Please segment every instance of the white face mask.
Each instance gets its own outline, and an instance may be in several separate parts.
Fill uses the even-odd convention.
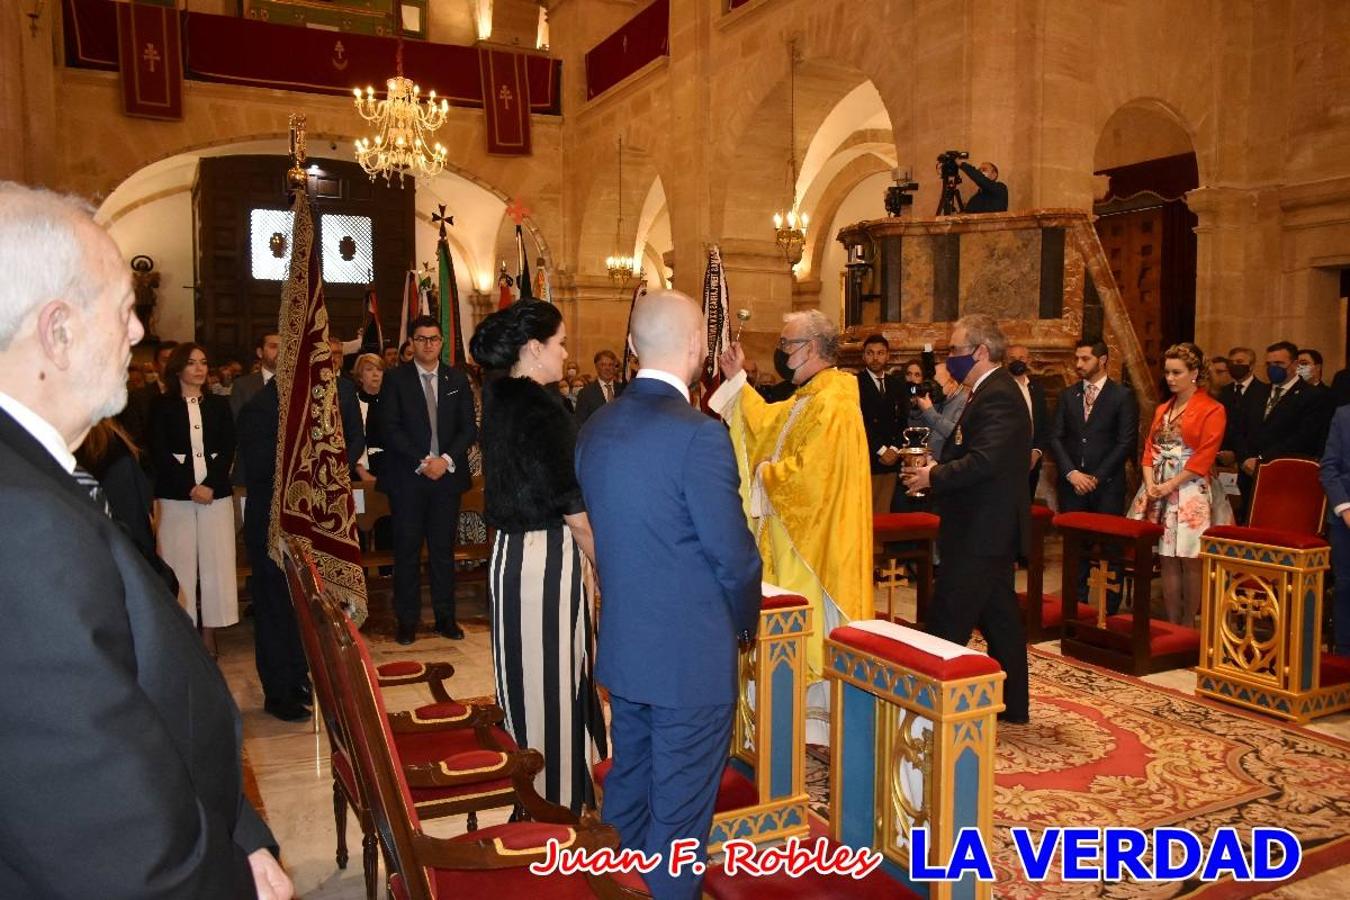
[[[1312,377],[1312,365],[1300,365],[1296,367],[1296,372],[1299,378],[1306,381]]]

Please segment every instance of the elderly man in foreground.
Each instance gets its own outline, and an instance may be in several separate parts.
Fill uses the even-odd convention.
[[[765,580],[807,598],[812,603],[814,632],[807,644],[807,742],[828,744],[828,693],[823,677],[823,640],[832,628],[856,618],[873,618],[871,496],[868,448],[856,376],[837,370],[838,330],[817,310],[786,315],[776,354],[776,366],[791,373],[796,390],[790,400],[769,404],[747,382],[744,370],[745,355],[739,343],[732,343],[720,358],[724,382],[708,403],[726,421],[736,453],[745,508],[763,560]]]
[[[0,897],[140,898],[289,898],[293,887],[275,859],[275,839],[242,794],[240,720],[228,687],[176,599],[109,514],[99,486],[71,455],[94,424],[126,406],[126,367],[143,330],[134,313],[129,271],[113,242],[79,201],[0,181],[0,266],[8,275],[0,287],[0,534],[0,596],[4,603],[4,628],[0,630],[0,679],[6,686],[0,706],[0,867]]]

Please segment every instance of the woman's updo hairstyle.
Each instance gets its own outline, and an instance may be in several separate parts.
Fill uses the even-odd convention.
[[[1189,371],[1197,372],[1197,383],[1204,383],[1207,379],[1208,372],[1203,352],[1198,346],[1190,342],[1182,342],[1173,345],[1166,350],[1163,356],[1164,360],[1171,359],[1181,361]]]
[[[493,370],[507,370],[518,361],[521,349],[531,340],[546,342],[557,333],[562,323],[562,316],[555,306],[543,301],[529,300],[515,303],[490,315],[479,324],[470,341],[470,351],[475,360],[485,368]]]

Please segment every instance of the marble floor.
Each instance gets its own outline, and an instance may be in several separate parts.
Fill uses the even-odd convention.
[[[360,830],[350,815],[346,835],[351,858],[345,871],[336,869],[332,789],[325,736],[310,723],[295,724],[278,721],[262,711],[262,695],[254,667],[251,619],[240,625],[219,633],[220,664],[243,715],[246,753],[256,777],[268,821],[283,848],[284,862],[293,879],[299,896],[321,900],[362,900],[364,893],[360,857]],[[486,612],[480,592],[463,594],[459,608],[466,639],[458,642],[423,633],[411,647],[400,647],[386,635],[376,635],[370,646],[377,663],[398,659],[445,660],[456,667],[452,691],[457,698],[493,695],[494,690]],[[1341,900],[1350,871],[1349,864],[1284,888],[1275,887],[1261,897],[1307,900]],[[1146,676],[1145,681],[1193,695],[1196,675],[1187,669]],[[1320,733],[1350,741],[1350,713],[1318,720],[1309,728]],[[396,688],[385,694],[391,710],[427,702],[421,688]],[[428,833],[447,837],[464,831],[463,816],[427,823]],[[893,599],[899,615],[913,615],[913,591],[901,588]],[[1058,554],[1051,550],[1047,564],[1047,585],[1059,584]],[[480,827],[506,821],[506,810],[479,815]],[[1036,645],[1039,649],[1058,653],[1058,641]],[[887,599],[878,591],[878,609],[884,613]],[[1084,896],[1096,895],[1095,886],[1085,886]]]

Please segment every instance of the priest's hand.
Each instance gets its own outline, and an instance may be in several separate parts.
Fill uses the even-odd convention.
[[[912,495],[927,490],[931,487],[931,471],[937,464],[932,463],[921,468],[915,468],[907,469],[901,474],[901,478],[905,485],[908,494]]]
[[[729,380],[733,378],[743,370],[746,357],[740,342],[732,341],[719,357],[719,363],[723,378]]]

